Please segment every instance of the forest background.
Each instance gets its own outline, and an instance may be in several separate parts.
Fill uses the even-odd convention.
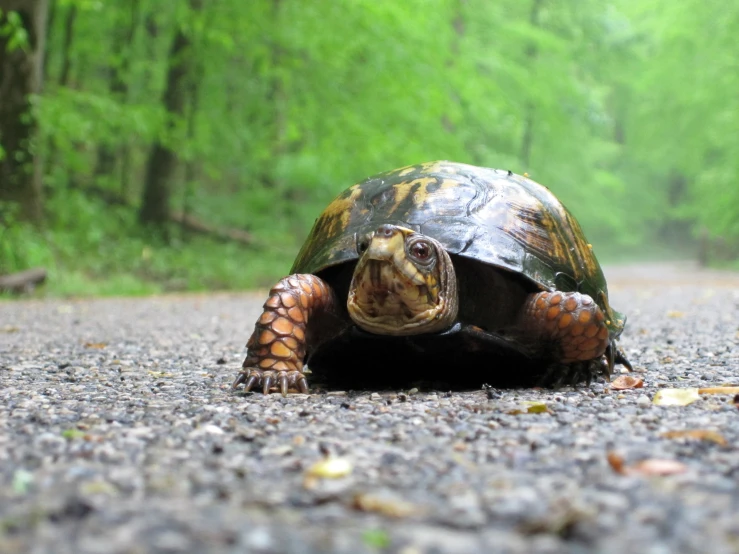
[[[268,285],[287,272],[315,217],[338,192],[372,174],[421,161],[445,159],[524,172],[553,190],[579,219],[601,260],[697,257],[704,263],[737,264],[739,244],[739,4],[691,0],[119,0],[0,0],[0,275],[42,265],[50,272],[45,291],[50,294],[139,294],[166,290],[239,289]]]

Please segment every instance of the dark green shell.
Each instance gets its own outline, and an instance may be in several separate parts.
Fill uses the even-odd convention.
[[[577,221],[547,188],[527,178],[510,172],[444,161],[438,161],[403,168],[374,176],[347,189],[332,202],[316,221],[310,234],[294,263],[291,273],[317,273],[331,266],[357,259],[357,237],[372,231],[384,223],[398,224],[436,239],[451,253],[521,274],[544,290],[577,291],[590,295],[603,309],[613,333],[617,334],[623,326],[622,317],[610,309],[604,275]]]

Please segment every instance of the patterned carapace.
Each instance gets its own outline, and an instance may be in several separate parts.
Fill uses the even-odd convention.
[[[545,290],[571,290],[586,293],[593,297],[606,315],[609,329],[622,326],[608,304],[606,282],[601,269],[577,221],[548,189],[528,178],[505,171],[445,161],[435,161],[403,168],[377,175],[347,189],[330,204],[316,221],[307,241],[296,258],[291,273],[313,273],[357,258],[356,240],[382,223],[391,223],[409,228],[439,241],[448,252],[522,274]]]

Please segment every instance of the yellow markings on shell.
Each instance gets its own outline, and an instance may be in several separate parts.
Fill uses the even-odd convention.
[[[356,199],[362,194],[362,189],[359,184],[355,184],[337,198],[326,208],[320,218],[324,220],[325,232],[328,235],[334,235],[344,230],[348,224],[351,216],[352,209],[356,203]]]
[[[402,177],[413,172],[416,168],[416,166],[407,166],[398,170],[397,171],[397,176]]]
[[[443,167],[442,162],[438,161],[432,161],[421,164],[421,171],[424,173],[431,173],[437,171]]]
[[[415,180],[413,181],[406,181],[393,185],[394,193],[394,207],[392,211],[395,211],[399,205],[410,194],[412,185],[419,180]]]
[[[389,214],[394,213],[413,191],[412,200],[413,204],[420,207],[427,201],[430,195],[429,190],[429,186],[438,183],[438,179],[434,177],[422,177],[410,181],[406,181],[393,185],[394,192],[393,203],[393,207]],[[436,192],[447,189],[454,188],[456,182],[450,179],[445,179],[440,185]]]

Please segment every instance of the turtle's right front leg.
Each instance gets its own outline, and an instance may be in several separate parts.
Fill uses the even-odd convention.
[[[247,354],[240,373],[232,385],[233,389],[244,383],[246,392],[260,385],[265,395],[272,390],[279,390],[284,397],[290,389],[305,393],[309,389],[303,370],[307,341],[307,325],[317,315],[335,312],[337,304],[334,292],[326,282],[312,274],[294,274],[282,279],[270,290],[269,297],[263,306],[264,311],[256,323],[254,332],[247,343]]]

